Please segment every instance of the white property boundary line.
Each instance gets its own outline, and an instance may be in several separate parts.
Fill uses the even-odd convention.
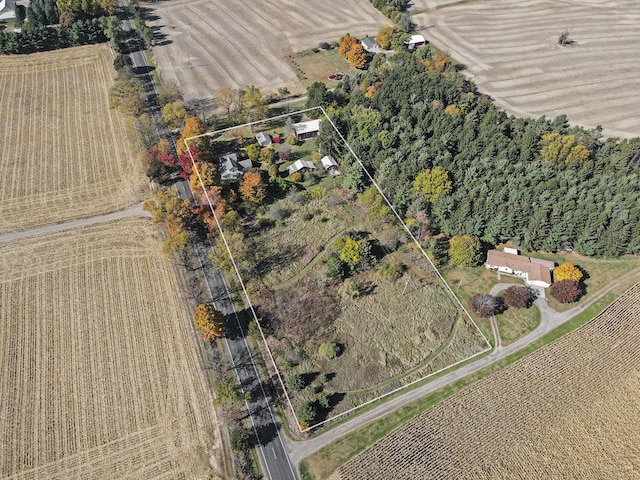
[[[386,397],[433,376],[483,354],[492,349],[490,342],[481,330],[435,266],[413,234],[402,219],[395,208],[384,193],[327,114],[323,107],[319,106],[272,117],[263,120],[251,122],[187,138],[184,141],[194,169],[203,188],[206,198],[222,239],[239,281],[245,298],[248,304],[258,328],[285,395],[289,407],[298,424],[298,428],[301,433],[307,432],[317,427],[346,415],[367,405]],[[207,136],[211,136],[246,127],[297,114],[305,113],[314,110],[320,110],[344,143],[351,154],[361,167],[371,182],[382,196],[392,212],[426,259],[448,291],[484,340],[487,346],[484,350],[429,374],[391,391],[378,396],[346,411],[315,424],[305,429],[300,428],[300,423],[293,407],[285,385],[259,322],[250,298],[246,290],[245,285],[228,244],[203,181],[188,144],[189,141]]]

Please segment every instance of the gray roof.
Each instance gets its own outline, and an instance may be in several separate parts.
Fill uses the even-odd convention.
[[[338,163],[330,156],[324,156],[321,160],[321,162],[325,169],[328,169],[332,167],[337,167]]]
[[[228,153],[221,156],[219,159],[220,176],[222,180],[230,180],[237,179],[243,175],[247,171],[252,168],[252,163],[250,159],[247,159],[238,161],[236,153]]]
[[[293,164],[288,167],[288,174],[291,175],[305,168],[312,170],[316,170],[316,167],[314,163],[310,161],[302,160],[296,160]]]
[[[379,49],[379,47],[376,43],[374,39],[370,37],[367,37],[363,39],[362,38],[361,43],[362,45],[365,50],[370,51]]]
[[[268,146],[272,144],[272,140],[269,134],[267,134],[263,132],[259,132],[255,137],[258,142],[260,146],[264,147]]]

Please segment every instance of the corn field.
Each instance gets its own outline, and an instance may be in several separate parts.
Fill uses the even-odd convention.
[[[212,402],[195,349],[190,312],[181,300],[174,269],[161,255],[151,222],[141,219],[129,219],[111,223],[9,243],[0,252],[3,274],[0,283],[0,427],[0,478],[25,479],[121,478],[142,479],[207,478],[211,474],[210,459],[220,455],[221,446]]]

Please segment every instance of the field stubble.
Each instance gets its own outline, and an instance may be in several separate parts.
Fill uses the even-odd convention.
[[[341,467],[331,478],[378,478],[632,478],[640,469],[640,428],[638,424],[640,405],[637,394],[640,383],[640,331],[637,320],[640,313],[640,284],[637,284],[587,325],[449,398],[400,427]]]
[[[640,15],[640,4],[634,0],[615,0],[604,2],[593,0],[489,0],[462,1],[416,0],[416,9],[435,9],[413,17],[427,39],[467,66],[467,72],[481,91],[494,97],[496,104],[513,114],[536,117],[544,115],[551,118],[565,113],[571,122],[589,127],[603,126],[604,133],[612,136],[631,137],[640,135],[640,78],[636,71],[640,59],[638,19]],[[576,43],[566,46],[558,46],[558,37],[566,28],[570,28],[570,36]]]
[[[0,59],[0,112],[0,143],[2,150],[0,161],[0,233],[27,229],[35,226],[114,211],[136,202],[141,198],[144,183],[137,160],[122,133],[126,130],[124,117],[108,107],[108,92],[115,76],[111,53],[106,45],[74,48],[25,56],[5,56]]]
[[[161,256],[150,222],[140,219],[127,220],[6,244],[0,255],[4,273],[0,286],[0,327],[3,333],[0,343],[0,421],[0,477],[16,479],[39,478],[61,479],[78,478],[205,478],[211,471],[209,465],[222,452],[211,399],[195,350],[194,339],[189,328],[190,316],[180,298],[174,268]]]
[[[252,84],[267,93],[276,92],[279,87],[288,87],[292,93],[301,93],[305,90],[286,60],[285,55],[318,47],[320,42],[333,42],[347,32],[357,36],[375,35],[381,27],[390,24],[389,20],[376,10],[368,0],[353,0],[349,2],[338,0],[313,0],[305,2],[278,0],[271,2],[256,2],[249,0],[181,0],[151,5],[153,13],[160,18],[151,22],[166,38],[153,48],[164,81],[175,82],[180,86],[186,100],[211,99],[214,92],[225,87],[242,88]],[[326,75],[336,72],[333,68]]]

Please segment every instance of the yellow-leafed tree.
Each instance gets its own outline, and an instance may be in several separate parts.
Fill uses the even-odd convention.
[[[555,282],[559,282],[565,280],[571,280],[577,283],[582,279],[583,275],[582,271],[570,262],[565,262],[553,269],[554,279]]]
[[[360,44],[354,44],[348,51],[346,57],[352,66],[356,68],[362,68],[366,65],[367,59],[367,54],[362,45]]]
[[[239,187],[240,193],[244,200],[255,205],[260,204],[264,199],[266,195],[266,186],[259,172],[253,171],[248,171],[243,177]]]
[[[206,303],[201,303],[196,309],[194,313],[194,322],[196,326],[200,331],[202,338],[209,341],[222,337],[224,330],[224,318],[222,314],[216,310],[212,304]]]

